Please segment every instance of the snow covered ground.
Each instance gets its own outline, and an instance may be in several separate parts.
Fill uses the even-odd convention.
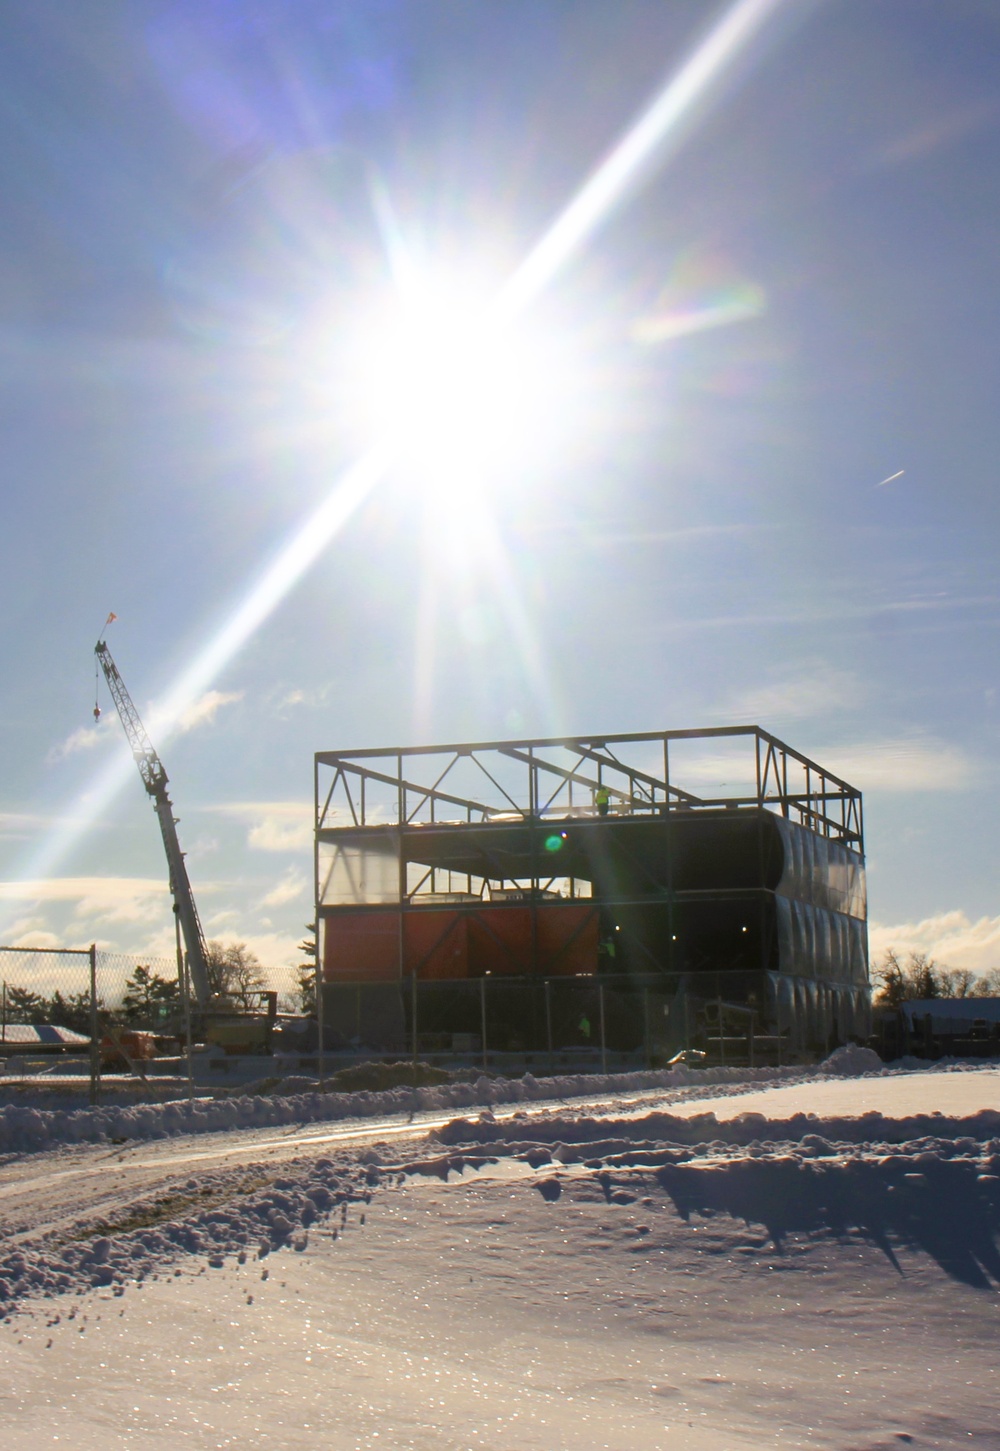
[[[641,1071],[603,1076],[580,1074],[538,1080],[529,1074],[513,1080],[483,1076],[472,1082],[457,1082],[439,1086],[355,1092],[321,1091],[315,1079],[285,1079],[274,1092],[254,1093],[246,1089],[235,1095],[189,1101],[180,1096],[169,1102],[113,1102],[82,1109],[74,1099],[53,1103],[51,1093],[34,1083],[20,1084],[16,1101],[0,1105],[0,1152],[42,1150],[56,1144],[157,1139],[167,1136],[373,1117],[402,1112],[439,1111],[485,1104],[532,1103],[623,1093],[695,1092],[701,1096],[708,1090],[745,1092],[748,1084],[798,1081],[816,1073],[799,1067],[757,1069],[737,1068],[690,1069],[682,1066],[671,1070]],[[862,1068],[881,1066],[875,1054],[863,1049],[850,1049],[841,1067],[858,1062]]]
[[[0,1168],[0,1280],[14,1309],[0,1325],[0,1421],[4,1451],[69,1442],[83,1451],[119,1447],[420,1448],[425,1451],[778,1447],[876,1451],[899,1446],[1000,1448],[1000,1403],[995,1350],[1000,1324],[1000,1069],[978,1069],[640,1090],[577,1101],[518,1100],[457,1119],[443,1107],[377,1119],[300,1124],[123,1143],[75,1143],[8,1156]]]

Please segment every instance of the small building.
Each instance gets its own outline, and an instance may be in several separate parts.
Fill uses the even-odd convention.
[[[876,1037],[883,1057],[892,1058],[909,1054],[918,1057],[994,1057],[1000,1055],[1000,997],[968,997],[906,1000],[896,1009],[880,1009],[876,1015]]]
[[[25,1052],[81,1050],[90,1046],[90,1037],[65,1027],[51,1024],[23,1024],[5,1023],[0,1026],[0,1053],[13,1051],[20,1054]]]
[[[718,1048],[748,1031],[792,1053],[814,1054],[871,1031],[861,792],[756,726],[641,734],[317,753],[315,760],[316,913],[326,1021],[350,1039],[378,1048],[430,1051],[475,1043],[502,1053],[594,1047],[599,1030],[602,1049],[649,1058],[715,1033]]]

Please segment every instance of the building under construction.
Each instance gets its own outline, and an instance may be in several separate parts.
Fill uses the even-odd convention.
[[[659,733],[318,753],[315,759],[316,913],[326,1024],[349,1042],[388,1052],[464,1051],[486,1055],[600,1052],[606,1059],[659,1062],[682,1047],[701,1048],[714,1057],[792,1058],[817,1054],[871,1031],[861,793],[756,726]]]

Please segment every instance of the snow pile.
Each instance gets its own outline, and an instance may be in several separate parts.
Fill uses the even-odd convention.
[[[228,1258],[261,1260],[282,1247],[304,1253],[313,1234],[339,1236],[352,1205],[367,1206],[374,1191],[420,1176],[447,1181],[504,1162],[519,1162],[524,1180],[550,1204],[560,1200],[567,1177],[591,1181],[609,1204],[636,1204],[644,1181],[664,1189],[682,1218],[722,1213],[765,1227],[776,1244],[789,1232],[847,1234],[857,1230],[876,1243],[903,1242],[927,1249],[972,1284],[987,1271],[1000,1279],[994,1239],[1000,1223],[1000,1113],[988,1111],[949,1121],[933,1114],[889,1122],[874,1112],[861,1119],[823,1120],[804,1114],[778,1122],[753,1113],[720,1124],[710,1113],[686,1120],[659,1113],[614,1122],[568,1117],[498,1123],[487,1109],[476,1122],[458,1121],[439,1134],[440,1147],[411,1162],[379,1161],[377,1149],[289,1164],[273,1182],[250,1193],[231,1169],[173,1185],[167,1199],[154,1197],[121,1206],[121,1226],[81,1222],[61,1245],[51,1235],[36,1245],[22,1242],[0,1255],[0,1320],[25,1299],[110,1286],[122,1294],[125,1284],[156,1276],[181,1258],[195,1257],[218,1269]]]
[[[848,1044],[837,1049],[820,1065],[818,1071],[821,1075],[858,1076],[885,1071],[882,1061],[874,1050],[855,1044]]]
[[[0,1319],[11,1312],[16,1302],[29,1296],[61,1294],[140,1281],[183,1255],[205,1256],[210,1267],[221,1268],[228,1254],[243,1264],[248,1257],[260,1259],[287,1245],[300,1253],[307,1248],[310,1230],[333,1219],[333,1238],[346,1221],[350,1203],[371,1201],[371,1188],[380,1180],[375,1166],[319,1158],[297,1177],[278,1178],[265,1189],[250,1195],[234,1195],[225,1202],[169,1220],[157,1220],[157,1203],[129,1205],[129,1219],[148,1218],[148,1226],[116,1234],[113,1229],[90,1238],[77,1239],[59,1248],[21,1246],[0,1257]],[[187,1186],[191,1202],[206,1191],[203,1182],[191,1180]]]
[[[611,1093],[725,1085],[762,1084],[800,1079],[812,1073],[799,1067],[745,1069],[729,1068],[691,1069],[680,1065],[674,1069],[611,1075],[571,1075],[539,1080],[528,1074],[519,1080],[480,1078],[475,1082],[418,1088],[399,1088],[377,1092],[329,1093],[312,1092],[282,1096],[245,1096],[214,1100],[176,1101],[157,1104],[109,1105],[73,1110],[47,1110],[18,1105],[0,1107],[0,1153],[39,1151],[60,1143],[117,1142],[158,1139],[178,1135],[334,1121],[505,1104],[590,1097]]]
[[[799,1111],[786,1119],[771,1118],[759,1113],[746,1113],[720,1121],[713,1112],[683,1116],[657,1111],[638,1117],[621,1118],[562,1115],[531,1119],[530,1124],[523,1118],[498,1120],[488,1111],[475,1120],[457,1119],[435,1131],[433,1136],[445,1145],[489,1145],[496,1151],[514,1153],[539,1145],[573,1146],[586,1156],[622,1152],[629,1147],[667,1144],[678,1146],[752,1146],[755,1142],[870,1144],[890,1146],[927,1140],[937,1154],[941,1142],[990,1147],[989,1152],[1000,1154],[1000,1111],[990,1109],[953,1118],[937,1113],[890,1117],[874,1110],[858,1116],[824,1116]]]

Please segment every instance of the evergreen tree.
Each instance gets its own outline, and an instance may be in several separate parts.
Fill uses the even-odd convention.
[[[10,1023],[27,1025],[47,1022],[47,1000],[41,995],[29,989],[16,986],[8,986],[6,990],[6,1020]]]
[[[163,977],[146,966],[138,965],[128,979],[122,1003],[124,1018],[129,1024],[144,1023],[152,1026],[180,1008],[180,990],[177,982]]]

